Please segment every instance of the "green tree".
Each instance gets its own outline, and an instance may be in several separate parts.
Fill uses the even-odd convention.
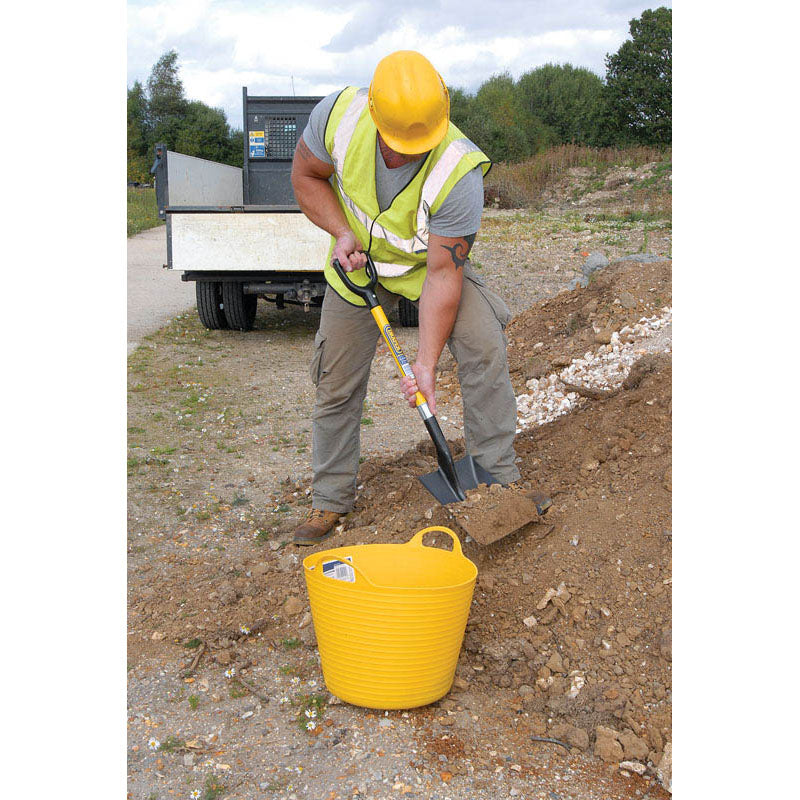
[[[472,108],[466,124],[468,128],[464,132],[478,144],[493,161],[519,161],[552,144],[555,137],[547,125],[528,111],[510,74],[504,73],[492,77],[482,84],[471,104]]]
[[[147,182],[149,178],[147,159],[148,155],[148,105],[144,90],[140,82],[136,81],[132,87],[127,90],[127,181]]]
[[[604,144],[606,136],[603,127],[604,88],[602,79],[588,69],[574,67],[568,63],[563,65],[547,64],[523,74],[517,82],[517,86],[527,110],[549,127],[561,143],[577,143],[595,146]]]
[[[183,120],[188,110],[189,105],[184,95],[183,85],[178,74],[178,52],[171,50],[161,56],[153,67],[147,82],[148,104],[151,127],[151,143],[162,141],[170,148],[174,148],[183,125]]]
[[[230,133],[224,112],[220,109],[212,108],[199,101],[192,101],[187,104],[174,145],[177,152],[210,160],[221,161],[228,155]]]
[[[616,129],[618,144],[633,143],[663,145],[671,143],[671,9],[661,7],[654,10],[647,10],[642,13],[641,18],[630,20],[631,39],[625,41],[616,53],[606,57],[606,89],[609,117]]]

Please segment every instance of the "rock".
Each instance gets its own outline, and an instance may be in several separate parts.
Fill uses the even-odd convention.
[[[151,641],[160,641],[166,638],[166,633],[158,631],[154,631],[151,636]]]
[[[298,563],[296,554],[291,553],[285,553],[279,557],[277,561],[278,567],[281,571],[288,571],[294,568]]]
[[[625,758],[635,760],[646,760],[649,751],[649,747],[645,741],[630,731],[626,731],[620,734],[618,738],[623,747]]]
[[[315,631],[313,625],[309,625],[299,631],[298,638],[302,641],[305,646],[312,648],[317,646],[317,641]]]
[[[571,291],[579,287],[582,288],[586,288],[588,285],[588,277],[584,275],[577,277],[572,279],[568,285],[568,289]]]
[[[656,769],[656,776],[664,788],[671,793],[672,792],[671,783],[672,756],[671,753],[671,741],[665,745],[662,757]]]
[[[627,291],[620,292],[619,298],[618,298],[622,307],[627,309],[631,309],[635,308],[637,304],[636,300],[631,293]]]
[[[587,277],[597,270],[608,266],[609,261],[604,254],[597,252],[591,252],[582,266],[582,273]]]
[[[232,660],[232,655],[230,650],[224,649],[216,653],[215,658],[216,662],[221,665],[226,666],[230,664]]]
[[[300,621],[299,625],[299,629],[301,630],[307,627],[312,621],[312,615],[308,610],[303,616]]]
[[[460,677],[456,677],[454,680],[453,685],[456,688],[463,691],[468,689],[469,685],[467,681]]]
[[[660,732],[657,727],[650,725],[647,730],[647,736],[650,743],[654,750],[661,752],[664,746],[663,739]]]
[[[561,740],[573,747],[583,750],[587,750],[589,746],[589,736],[586,731],[576,726],[566,723],[561,723],[552,727],[550,732],[551,736]]]
[[[565,672],[561,655],[557,652],[554,652],[550,657],[546,663],[546,665],[552,672],[556,672],[561,673]]]
[[[517,691],[519,695],[524,698],[524,697],[529,696],[535,694],[535,690],[530,686],[526,684],[521,684]]]
[[[594,339],[595,343],[602,344],[609,344],[611,341],[612,335],[615,331],[611,328],[606,328],[601,330],[596,333]]]
[[[183,765],[189,767],[193,767],[195,762],[195,757],[193,753],[186,753],[183,757]]]
[[[531,615],[523,619],[523,623],[526,627],[531,628],[535,627],[537,624],[537,620],[535,616]]]
[[[479,576],[478,583],[480,587],[484,591],[488,593],[492,591],[495,584],[495,580],[493,576],[487,574]]]
[[[637,774],[641,776],[645,773],[646,769],[646,765],[639,762],[633,761],[624,761],[619,764],[620,769],[628,770]]]
[[[284,611],[286,615],[293,616],[299,614],[303,609],[303,604],[301,600],[295,596],[292,595],[287,598],[284,604]]]
[[[533,581],[533,575],[529,573],[523,573],[522,576],[522,581],[523,585],[528,585],[532,583]]]
[[[230,605],[236,602],[237,598],[237,593],[235,588],[231,582],[227,581],[224,581],[218,586],[217,591],[218,599],[222,605]]]
[[[599,725],[596,729],[596,737],[594,749],[594,755],[608,763],[619,763],[624,758],[623,748],[612,733],[617,734],[611,729],[605,728]]]
[[[549,363],[543,358],[539,356],[534,356],[526,359],[522,366],[522,370],[525,380],[529,380],[535,378],[537,379],[547,374]]]
[[[671,628],[663,630],[660,636],[659,647],[662,657],[671,662]]]

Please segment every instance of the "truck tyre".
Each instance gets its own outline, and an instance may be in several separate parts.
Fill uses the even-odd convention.
[[[400,323],[404,327],[418,327],[419,319],[418,309],[413,302],[401,296],[398,308]]]
[[[252,330],[257,308],[257,295],[245,295],[243,290],[244,282],[232,281],[223,281],[222,287],[224,313],[230,328],[235,330],[244,331]]]
[[[222,283],[213,281],[196,281],[196,295],[198,314],[203,325],[208,329],[214,330],[227,329],[228,325],[223,309]]]

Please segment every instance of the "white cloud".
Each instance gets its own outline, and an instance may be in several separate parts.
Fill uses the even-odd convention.
[[[616,50],[628,34],[628,22],[649,5],[617,0],[576,0],[568,5],[552,0],[498,0],[490,5],[480,0],[407,0],[402,6],[395,0],[284,3],[243,0],[142,0],[128,5],[128,82],[145,81],[158,57],[172,48],[178,50],[181,77],[188,97],[223,109],[232,125],[241,127],[241,87],[246,85],[251,94],[291,94],[306,95],[324,95],[348,84],[367,85],[378,59],[397,49],[415,49],[425,54],[442,74],[447,84],[473,91],[491,75],[507,70],[515,77],[548,61],[586,67],[603,76],[605,54]]]

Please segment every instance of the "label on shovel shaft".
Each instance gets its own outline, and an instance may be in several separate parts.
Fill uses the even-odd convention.
[[[330,560],[322,562],[322,570],[323,576],[338,580],[350,582],[355,582],[355,573],[352,567],[340,560]],[[352,557],[346,555],[346,559],[352,562]]]
[[[384,338],[401,370],[404,375],[413,377],[413,373],[411,369],[410,365],[399,344],[390,325],[386,324],[383,329]]]

